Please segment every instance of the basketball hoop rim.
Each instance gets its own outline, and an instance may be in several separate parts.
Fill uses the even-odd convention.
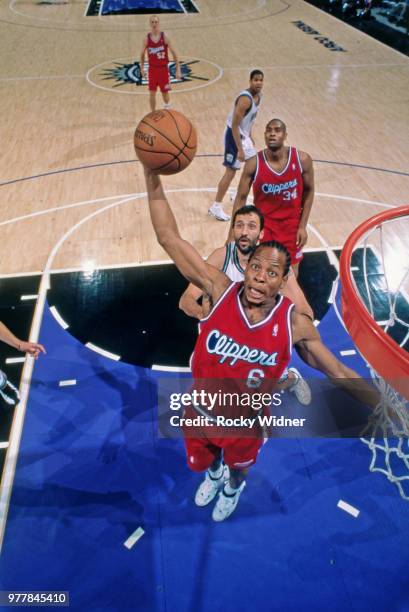
[[[371,230],[382,224],[383,222],[404,216],[409,216],[409,204],[382,212],[366,220],[357,227],[348,238],[342,251],[340,261],[340,275],[342,287],[341,299],[343,318],[348,331],[354,342],[362,354],[374,370],[384,378],[391,381],[391,385],[409,400],[409,360],[408,353],[383,331],[367,310],[357,294],[350,268],[352,253],[359,240]]]

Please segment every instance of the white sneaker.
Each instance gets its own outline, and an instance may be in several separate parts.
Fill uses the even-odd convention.
[[[310,404],[312,399],[311,389],[305,379],[304,380],[299,371],[295,367],[291,367],[287,370],[295,375],[296,379],[292,385],[292,386],[287,389],[291,392],[294,393],[299,403],[306,406]]]
[[[195,504],[200,507],[208,505],[215,497],[220,489],[229,478],[230,475],[228,466],[225,465],[223,468],[222,475],[217,479],[212,478],[209,473],[209,471],[206,472],[205,480],[201,483],[196,492],[195,497]]]
[[[208,210],[208,214],[214,217],[218,220],[223,221],[229,221],[230,219],[230,215],[226,214],[223,209],[221,205],[218,203],[214,202],[210,208]]]
[[[217,501],[212,514],[212,519],[217,522],[220,522],[226,519],[232,514],[236,507],[238,503],[240,495],[246,484],[244,480],[243,482],[233,495],[226,494],[224,488],[222,490],[219,494]]]

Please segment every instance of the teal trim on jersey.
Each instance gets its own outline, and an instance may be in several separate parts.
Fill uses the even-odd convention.
[[[235,244],[236,243],[232,243],[233,249],[233,262],[236,267],[239,271],[240,273],[244,275],[245,272],[240,263],[238,255],[238,250]]]
[[[230,250],[232,243],[230,243],[226,245],[226,252],[222,270],[225,274],[230,260]]]

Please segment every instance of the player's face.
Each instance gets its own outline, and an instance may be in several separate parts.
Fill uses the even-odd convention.
[[[251,252],[256,245],[260,237],[260,218],[254,213],[243,215],[237,215],[234,223],[233,232],[233,236],[236,246],[243,255],[246,255]]]
[[[283,287],[287,279],[284,274],[286,259],[284,254],[276,249],[269,247],[259,248],[256,253],[250,260],[246,268],[244,286],[244,294],[247,301],[250,305],[261,306],[271,303],[273,305],[276,295]]]
[[[278,149],[283,146],[287,135],[285,129],[281,123],[273,121],[267,125],[265,132],[265,142],[267,147],[272,150]]]
[[[250,81],[250,90],[254,93],[260,93],[263,87],[263,83],[264,79],[263,75],[257,74]]]
[[[152,16],[149,21],[152,32],[158,32],[159,28],[159,18],[156,16]]]

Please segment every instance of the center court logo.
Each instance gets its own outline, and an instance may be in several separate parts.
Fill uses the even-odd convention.
[[[147,93],[147,87],[148,83],[147,79],[143,78],[139,61],[132,61],[114,60],[92,68],[87,75],[87,80],[92,84],[103,89],[125,93],[138,94]],[[196,58],[192,58],[180,62],[181,76],[181,80],[176,80],[176,66],[174,62],[169,62],[170,83],[177,86],[173,88],[174,92],[194,89],[206,86],[218,80],[222,74],[222,69],[218,66],[209,61]],[[146,71],[149,67],[145,64]]]

